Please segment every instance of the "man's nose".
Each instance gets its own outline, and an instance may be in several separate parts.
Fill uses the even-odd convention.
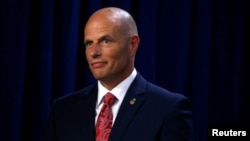
[[[93,44],[93,47],[92,45],[90,55],[94,58],[95,58],[101,55],[101,46],[97,44]]]

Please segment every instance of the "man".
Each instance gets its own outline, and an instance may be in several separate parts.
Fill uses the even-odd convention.
[[[188,99],[182,95],[170,92],[146,81],[136,70],[134,66],[135,57],[140,41],[137,30],[136,23],[129,13],[119,8],[109,7],[96,11],[89,19],[86,24],[84,32],[84,41],[86,49],[86,57],[91,71],[94,77],[98,80],[97,84],[88,87],[67,96],[57,99],[54,103],[45,136],[45,141],[93,141],[95,140],[102,141],[193,141],[192,114],[190,104]],[[105,103],[107,97],[112,97],[112,102]],[[105,106],[106,104],[106,112],[102,112]],[[105,123],[108,127],[103,127]],[[112,103],[107,107],[108,103]]]

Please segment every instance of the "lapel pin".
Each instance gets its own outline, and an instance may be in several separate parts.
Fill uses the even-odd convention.
[[[136,99],[134,98],[130,100],[130,105],[134,105],[136,101]]]

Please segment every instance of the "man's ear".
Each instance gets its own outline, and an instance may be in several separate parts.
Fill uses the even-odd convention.
[[[140,40],[139,36],[138,35],[134,35],[130,38],[131,52],[131,56],[135,56],[137,50],[139,46]]]

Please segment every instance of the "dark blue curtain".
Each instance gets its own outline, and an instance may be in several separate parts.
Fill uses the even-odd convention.
[[[250,20],[249,2],[245,0],[161,0],[154,1],[146,0],[85,0],[38,0],[34,1],[28,0],[0,0],[0,141],[39,141],[53,100],[58,97],[80,89],[95,82],[87,67],[83,43],[83,27],[91,13],[100,8],[110,6],[116,6],[128,10],[134,17],[138,25],[141,42],[136,61],[136,68],[147,80],[173,91],[181,93],[190,98],[193,108],[193,116],[196,141],[207,141],[210,134],[210,128],[229,127],[245,127],[250,126],[250,80],[249,71],[250,59],[249,55],[250,39],[249,18]]]

